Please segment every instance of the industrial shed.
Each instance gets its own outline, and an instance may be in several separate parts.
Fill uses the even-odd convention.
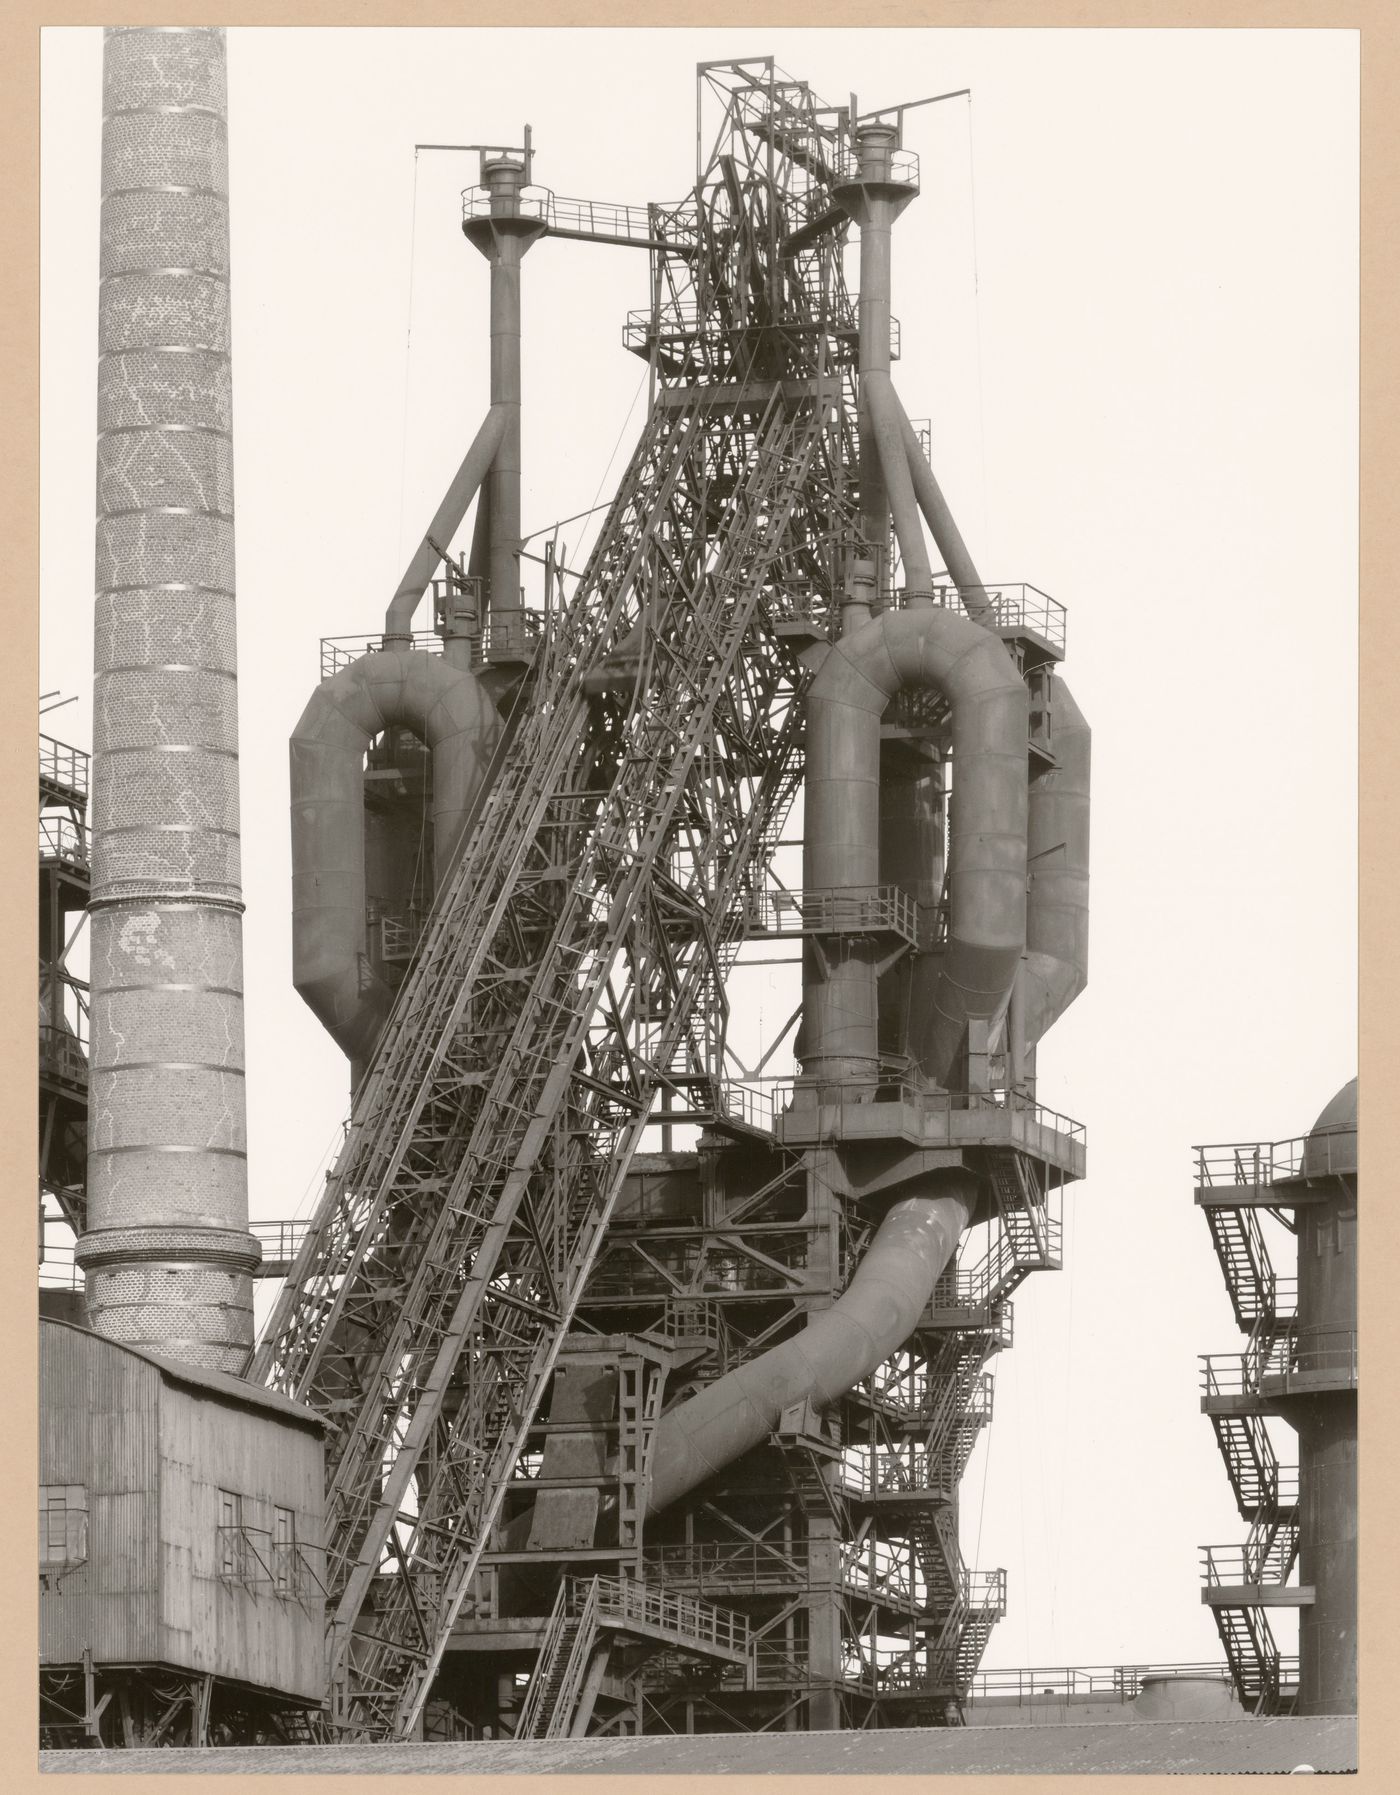
[[[206,1720],[241,1689],[261,1690],[303,1709],[323,1698],[323,1425],[318,1417],[283,1397],[221,1373],[171,1361],[56,1320],[40,1323],[40,1661],[47,1672],[70,1665],[72,1710],[110,1739],[115,1728],[103,1716],[114,1698],[124,1726],[144,1732],[153,1674],[166,1673],[167,1708],[179,1699]]]

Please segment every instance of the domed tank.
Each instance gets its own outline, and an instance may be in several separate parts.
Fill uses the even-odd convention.
[[[1131,1718],[1136,1721],[1212,1721],[1239,1717],[1241,1711],[1228,1673],[1217,1673],[1144,1675],[1139,1693],[1131,1705]]]
[[[1315,1373],[1351,1365],[1355,1342],[1357,1303],[1356,1285],[1357,1143],[1358,1080],[1353,1077],[1323,1109],[1304,1143],[1302,1173],[1314,1185],[1315,1201],[1298,1208],[1298,1317],[1293,1370],[1304,1383]]]
[[[1303,1157],[1303,1172],[1305,1177],[1355,1176],[1357,1171],[1358,1078],[1353,1078],[1337,1092],[1320,1113],[1305,1142]]]

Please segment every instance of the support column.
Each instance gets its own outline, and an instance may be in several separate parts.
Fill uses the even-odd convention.
[[[520,565],[521,537],[521,263],[526,252],[545,227],[541,220],[521,215],[521,191],[527,179],[526,161],[503,155],[484,160],[481,175],[490,195],[490,216],[466,220],[463,231],[490,263],[490,402],[501,410],[505,427],[479,502],[487,517],[483,533],[480,510],[473,548],[473,560],[486,560],[490,618],[488,652],[492,659],[524,657],[525,647]]]

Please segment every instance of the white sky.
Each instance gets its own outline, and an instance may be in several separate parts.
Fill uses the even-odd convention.
[[[989,1646],[987,1666],[1218,1659],[1220,1646],[1198,1593],[1197,1546],[1245,1537],[1197,1393],[1197,1354],[1240,1345],[1192,1187],[1191,1143],[1299,1134],[1355,1067],[1357,34],[1343,31],[275,30],[229,33],[236,456],[251,1200],[257,1218],[304,1213],[345,1109],[345,1062],[291,990],[286,740],[317,678],[320,636],[371,632],[486,403],[486,267],[458,232],[458,191],[475,179],[475,158],[414,156],[414,142],[513,141],[534,125],[537,180],[562,194],[638,203],[679,197],[694,174],[694,62],[770,53],[834,104],[855,88],[864,109],[970,85],[974,102],[911,114],[907,142],[923,156],[924,192],[895,227],[895,308],[904,328],[896,383],[911,415],[933,417],[934,462],[985,578],[1033,581],[1069,606],[1068,679],[1095,732],[1091,986],[1041,1049],[1041,1099],[1088,1124],[1090,1177],[1069,1196],[1066,1270],[1032,1279],[1016,1298],[1016,1347],[997,1362],[996,1419],[964,1482],[963,1547],[976,1567],[1008,1567],[1011,1609]],[[50,721],[68,740],[89,744],[100,103],[100,33],[46,29],[43,46],[41,684],[82,696]],[[525,262],[525,527],[530,530],[609,496],[642,421],[644,366],[619,345],[624,313],[648,302],[642,253],[546,240]],[[751,1026],[775,1033],[788,1011],[776,998]]]

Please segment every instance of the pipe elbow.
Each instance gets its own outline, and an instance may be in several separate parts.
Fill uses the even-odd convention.
[[[977,1185],[970,1172],[942,1174],[928,1193],[899,1199],[891,1206],[843,1295],[828,1309],[813,1317],[804,1331],[722,1377],[662,1417],[655,1437],[648,1511],[657,1512],[769,1437],[786,1409],[809,1401],[827,1407],[895,1352],[911,1334],[974,1211]]]
[[[950,701],[955,771],[948,858],[949,911],[947,944],[932,1001],[920,1059],[931,1076],[948,1083],[972,1019],[994,1023],[1005,1009],[1026,944],[1028,695],[1023,680],[1001,641],[980,625],[951,611],[929,605],[882,614],[838,642],[815,675],[809,697],[808,766],[808,881],[814,888],[878,883],[878,810],[870,811],[878,787],[880,714],[897,691],[910,688],[936,689]]]
[[[423,739],[433,756],[435,868],[439,881],[450,863],[486,775],[499,728],[499,714],[473,673],[411,649],[367,654],[322,683],[312,695],[290,740],[293,905],[293,985],[350,1059],[368,1058],[392,1004],[392,989],[372,970],[367,949],[363,762],[371,741],[387,727],[406,726]]]

